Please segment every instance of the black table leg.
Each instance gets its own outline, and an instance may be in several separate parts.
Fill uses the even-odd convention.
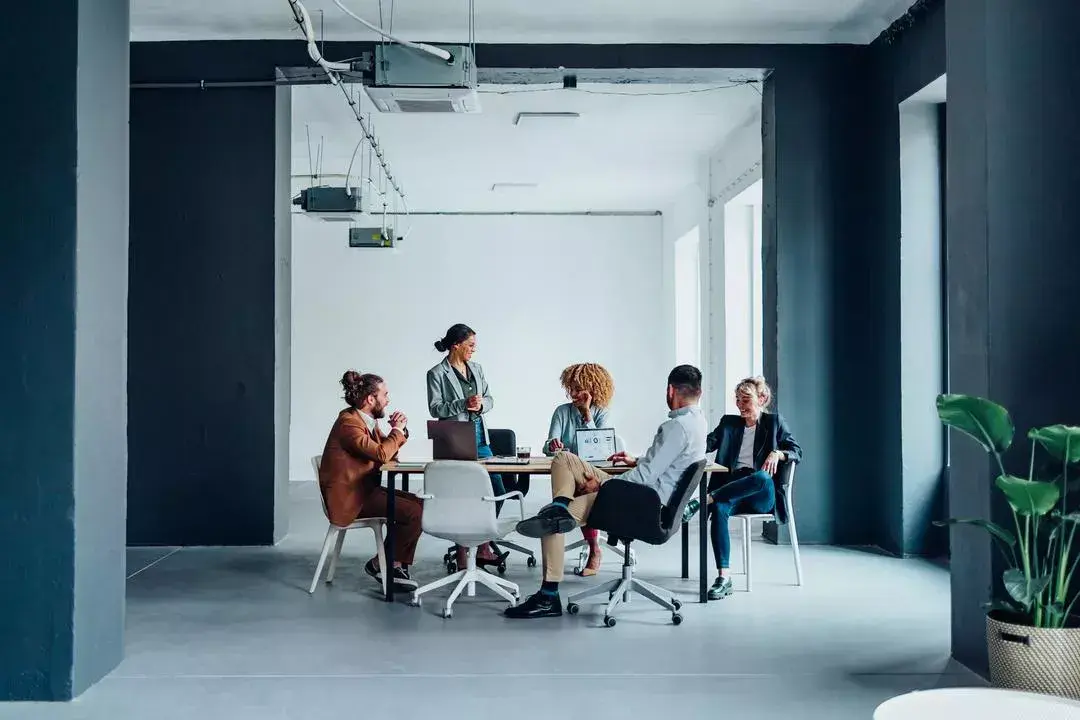
[[[707,520],[708,511],[707,502],[707,488],[709,484],[710,474],[704,472],[699,487],[699,591],[701,603],[707,603],[708,599],[707,592],[707,558],[708,546],[707,537],[708,533]]]
[[[689,523],[683,521],[682,525],[681,542],[681,576],[684,580],[689,578]]]
[[[386,567],[382,569],[386,581],[385,602],[394,602],[394,586],[392,574],[395,560],[394,553],[396,534],[396,524],[394,520],[396,508],[396,472],[387,472],[387,524],[385,542]]]

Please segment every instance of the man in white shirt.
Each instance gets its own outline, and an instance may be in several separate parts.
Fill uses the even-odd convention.
[[[560,452],[553,458],[551,476],[553,501],[540,510],[537,515],[518,524],[517,529],[522,535],[541,538],[544,574],[541,590],[522,603],[505,611],[505,617],[518,619],[561,616],[562,607],[558,586],[563,577],[565,558],[565,540],[560,536],[586,522],[601,485],[613,477],[587,463],[572,453]],[[663,505],[668,503],[679,480],[686,468],[705,457],[707,427],[705,419],[698,405],[702,391],[700,370],[690,365],[680,365],[669,373],[666,392],[669,417],[658,429],[652,445],[642,458],[636,459],[623,452],[616,453],[609,460],[630,469],[615,478],[641,484],[656,491]]]

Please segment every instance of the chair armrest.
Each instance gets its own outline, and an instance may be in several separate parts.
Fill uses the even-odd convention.
[[[524,521],[525,517],[524,513],[523,494],[519,491],[514,490],[498,496],[486,496],[482,498],[485,502],[498,502],[498,501],[514,499],[518,501],[520,519]]]
[[[484,496],[482,499],[486,502],[497,502],[512,499],[520,499],[524,497],[520,491],[511,491],[498,496]]]

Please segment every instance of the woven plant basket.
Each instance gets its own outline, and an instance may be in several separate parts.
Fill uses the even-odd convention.
[[[987,615],[987,636],[991,682],[996,687],[1048,694],[1080,699],[1080,628],[1049,629],[1032,627],[1008,621],[1009,617],[996,613]]]

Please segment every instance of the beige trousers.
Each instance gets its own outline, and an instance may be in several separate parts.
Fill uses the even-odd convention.
[[[564,451],[556,454],[552,461],[551,474],[552,497],[573,497],[568,507],[570,514],[577,522],[579,526],[585,524],[597,496],[597,492],[585,492],[583,487],[587,479],[594,479],[601,485],[611,477],[603,471],[594,467],[573,454]],[[565,534],[548,535],[541,540],[544,577],[545,581],[558,582],[563,579],[565,559]]]

